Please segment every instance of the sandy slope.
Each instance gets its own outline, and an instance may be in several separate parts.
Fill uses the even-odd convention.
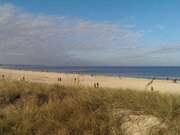
[[[0,69],[0,79],[2,79],[2,75],[5,75],[5,79],[12,80],[21,80],[24,75],[26,81],[36,82],[51,83],[58,83],[64,85],[80,85],[90,87],[94,87],[94,83],[98,82],[100,87],[107,88],[112,88],[117,89],[121,88],[126,89],[143,90],[150,91],[153,89],[153,91],[158,91],[163,93],[167,93],[176,94],[176,93],[180,94],[180,82],[175,83],[171,80],[167,81],[168,80],[157,80],[153,81],[153,83],[147,87],[147,84],[152,80],[148,79],[131,78],[123,77],[117,77],[97,76],[85,75],[73,74],[57,73],[49,72],[29,71],[18,70],[4,69]],[[58,78],[61,78],[61,81],[58,81]]]

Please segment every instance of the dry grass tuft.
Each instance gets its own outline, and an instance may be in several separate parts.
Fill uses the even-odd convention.
[[[119,127],[121,122],[112,120],[112,110],[117,108],[124,109],[132,110],[134,112],[140,112],[144,114],[150,114],[162,119],[168,124],[168,128],[162,131],[158,134],[163,134],[167,135],[169,134],[176,135],[180,134],[180,96],[165,95],[161,95],[157,93],[139,92],[128,90],[117,90],[97,89],[77,87],[65,87],[58,85],[54,85],[40,84],[24,82],[15,82],[1,81],[0,84],[0,134],[5,135],[109,135],[113,134],[112,131],[112,127]]]

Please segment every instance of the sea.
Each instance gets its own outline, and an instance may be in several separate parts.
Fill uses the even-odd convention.
[[[8,68],[15,69],[39,71],[58,72],[70,73],[87,74],[101,75],[110,76],[118,76],[129,77],[142,78],[146,78],[151,79],[149,78],[166,79],[180,79],[180,67],[168,67],[162,66],[164,67],[154,66],[149,66],[151,67],[145,66],[121,66],[116,67],[112,66],[101,66],[103,67],[92,66],[90,67],[86,66],[80,67],[82,66],[49,66],[31,65],[0,65],[0,68]]]

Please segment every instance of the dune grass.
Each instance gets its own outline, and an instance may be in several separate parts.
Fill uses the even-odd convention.
[[[78,87],[67,87],[56,85],[41,84],[25,82],[20,82],[0,81],[0,134],[5,135],[112,135],[112,127],[119,127],[120,122],[112,120],[112,113],[114,109],[126,109],[131,110],[134,112],[140,112],[143,114],[150,114],[163,119],[168,124],[168,128],[165,130],[160,132],[159,134],[170,135],[176,135],[180,134],[180,96],[168,95],[162,95],[157,93],[139,92],[128,90],[120,90],[98,89]]]

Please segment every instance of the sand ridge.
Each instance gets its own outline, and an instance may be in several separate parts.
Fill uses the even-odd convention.
[[[62,73],[53,72],[33,71],[18,70],[12,69],[0,69],[0,78],[3,79],[2,76],[3,74],[5,79],[10,80],[22,80],[23,76],[26,81],[42,83],[46,83],[53,84],[58,83],[64,85],[72,86],[77,85],[88,87],[94,87],[94,83],[99,83],[99,87],[105,88],[120,89],[120,88],[124,89],[128,89],[144,91],[158,91],[162,93],[176,94],[180,94],[180,82],[175,83],[171,80],[155,80],[139,78],[122,77],[106,76],[83,74]],[[60,78],[59,80],[57,79]]]

